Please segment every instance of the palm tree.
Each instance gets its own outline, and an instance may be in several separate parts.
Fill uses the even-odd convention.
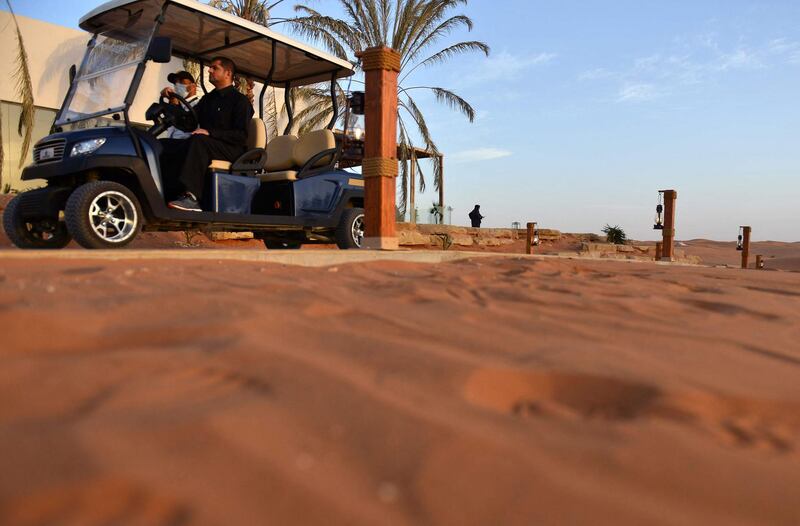
[[[17,54],[15,71],[13,75],[16,81],[17,95],[22,102],[22,110],[17,127],[17,133],[24,138],[20,154],[19,168],[24,166],[31,143],[35,113],[32,83],[28,66],[28,59],[21,32],[10,1],[5,0],[15,26],[17,41]],[[0,188],[5,188],[2,184],[2,165],[4,158],[4,152],[2,146],[2,138],[0,135]],[[0,134],[2,130],[2,125],[0,121]]]
[[[432,54],[428,54],[431,47],[452,32],[460,28],[473,29],[473,21],[463,14],[450,15],[452,10],[461,4],[466,5],[469,0],[338,0],[346,14],[346,21],[327,16],[307,6],[297,4],[294,10],[302,15],[289,21],[301,35],[319,42],[340,58],[348,59],[371,47],[388,46],[401,54],[401,68],[398,87],[398,120],[401,175],[401,210],[405,215],[408,183],[407,160],[411,159],[413,144],[409,126],[413,124],[427,150],[434,154],[434,187],[438,190],[441,183],[441,162],[438,151],[422,112],[410,93],[420,90],[432,92],[438,102],[443,103],[465,115],[470,122],[474,121],[475,111],[469,103],[451,90],[435,86],[409,85],[409,76],[418,69],[441,63],[456,55],[472,52],[480,52],[489,55],[489,46],[479,41],[464,41],[449,45]],[[424,191],[426,184],[421,168],[418,163],[420,191]]]

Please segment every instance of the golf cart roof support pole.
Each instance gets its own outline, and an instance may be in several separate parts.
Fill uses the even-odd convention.
[[[139,158],[145,158],[138,138],[134,132],[129,117],[129,109],[132,105],[145,71],[148,59],[146,54],[144,59],[138,64],[124,101],[125,106],[123,112],[124,120],[126,129],[131,138],[136,153]],[[169,2],[165,2],[163,5],[159,14],[154,20],[155,24],[148,40],[148,46],[151,45],[153,40],[157,34],[160,26],[164,23],[166,11],[169,6]]]
[[[367,49],[357,55],[362,61],[362,68],[365,74],[365,141],[362,171],[365,182],[365,237],[361,247],[368,249],[396,250],[398,246],[395,209],[396,195],[396,178],[398,174],[397,144],[398,76],[401,66],[401,54],[390,48],[381,46]]]
[[[209,93],[205,85],[205,81],[204,74],[205,64],[202,58],[198,56],[199,70],[200,68],[199,75],[199,79],[201,88],[205,95]]]
[[[741,269],[747,269],[749,265],[750,239],[752,230],[751,226],[742,226],[743,240],[743,246],[741,264]]]
[[[663,190],[664,202],[664,227],[662,231],[663,241],[661,259],[663,261],[674,261],[674,255],[675,224],[676,210],[677,190]]]
[[[284,89],[284,100],[287,113],[288,120],[287,125],[284,131],[283,135],[288,135],[290,132],[294,122],[294,110],[292,101],[291,96],[291,83],[286,81]]]
[[[271,44],[272,51],[271,52],[271,60],[270,67],[262,87],[259,97],[259,118],[263,121],[264,105],[264,98],[266,91],[267,87],[270,85],[275,66],[276,54],[276,49],[277,43],[273,40]]]
[[[338,118],[338,103],[337,99],[336,86],[337,72],[334,71],[332,74],[330,88],[331,92],[332,104],[332,117],[327,127],[328,130],[332,130]],[[346,129],[346,123],[345,125],[345,131]]]

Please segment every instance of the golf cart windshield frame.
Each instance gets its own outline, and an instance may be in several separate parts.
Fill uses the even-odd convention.
[[[125,34],[116,29],[94,34],[88,44],[79,71],[72,81],[67,95],[55,121],[54,126],[64,126],[112,114],[123,113],[126,124],[130,123],[128,113],[139,87],[149,57],[148,52],[151,43],[163,21],[163,15],[169,3],[165,3],[159,16],[154,20],[143,38],[137,38],[136,34]],[[123,100],[102,98],[125,92]],[[94,111],[81,111],[82,108],[92,108],[92,106],[102,106]],[[126,36],[125,41],[117,37]]]

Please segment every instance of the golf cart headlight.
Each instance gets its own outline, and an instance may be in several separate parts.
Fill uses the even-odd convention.
[[[74,145],[71,151],[70,156],[75,156],[91,154],[99,148],[106,142],[106,138],[98,138],[80,142]]]

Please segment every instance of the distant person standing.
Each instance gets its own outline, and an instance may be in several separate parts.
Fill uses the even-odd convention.
[[[480,205],[475,205],[475,208],[469,213],[469,217],[471,221],[471,226],[475,228],[480,228],[482,219],[485,217],[480,214]]]

